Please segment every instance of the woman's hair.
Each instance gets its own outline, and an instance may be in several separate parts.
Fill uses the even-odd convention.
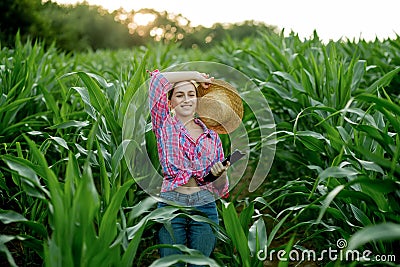
[[[181,82],[177,82],[173,84],[172,89],[168,92],[167,96],[169,101],[170,100],[171,100],[173,93],[174,90],[177,84],[184,82],[188,82],[192,84],[194,86],[196,94],[196,97],[198,97],[198,94],[197,87],[194,81],[179,81]]]

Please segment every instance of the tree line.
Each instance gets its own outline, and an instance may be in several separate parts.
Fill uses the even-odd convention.
[[[178,43],[185,48],[204,48],[212,46],[227,38],[238,39],[251,38],[259,34],[260,30],[275,32],[277,27],[254,21],[245,21],[241,23],[229,24],[216,23],[212,27],[198,26],[192,26],[190,20],[180,14],[176,15],[166,12],[159,12],[152,9],[142,9],[137,11],[120,9],[110,12],[100,6],[90,5],[86,2],[73,5],[61,5],[51,1],[33,0],[1,0],[0,5],[1,14],[0,19],[0,42],[2,47],[10,47],[14,45],[15,37],[18,32],[23,40],[40,40],[48,44],[55,43],[58,48],[65,51],[82,51],[102,49],[120,49],[143,45],[151,42]]]

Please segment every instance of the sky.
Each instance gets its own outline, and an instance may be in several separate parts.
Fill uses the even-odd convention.
[[[373,40],[377,37],[382,40],[388,38],[396,38],[396,34],[400,35],[400,21],[399,16],[400,0],[272,0],[245,0],[241,1],[229,0],[203,0],[199,1],[169,0],[86,0],[88,4],[100,5],[111,11],[121,7],[127,10],[138,10],[142,8],[150,8],[160,11],[167,11],[168,13],[181,14],[190,20],[192,26],[201,25],[208,27],[217,22],[224,23],[241,22],[247,20],[263,21],[267,24],[276,26],[287,35],[292,31],[296,33],[302,38],[309,38],[315,29],[320,38],[324,41],[343,39],[357,40],[361,38],[367,40]],[[60,3],[72,3],[83,2],[82,0],[51,0]]]

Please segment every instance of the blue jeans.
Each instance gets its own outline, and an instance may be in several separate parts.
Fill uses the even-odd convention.
[[[210,225],[204,222],[198,222],[187,217],[175,217],[171,222],[173,233],[173,237],[163,225],[159,232],[159,242],[162,244],[181,244],[185,245],[189,248],[198,250],[206,256],[210,256],[215,246],[216,241],[216,237]],[[204,190],[191,194],[183,194],[175,191],[163,192],[160,195],[163,199],[175,202],[177,205],[186,206],[192,206],[199,211],[205,214],[209,219],[218,224],[218,215],[214,198],[210,192],[206,190]],[[160,248],[159,252],[161,257],[176,254],[181,254],[180,250],[169,248]],[[163,202],[159,202],[157,207],[163,207],[169,205]],[[185,265],[177,265],[181,267]]]

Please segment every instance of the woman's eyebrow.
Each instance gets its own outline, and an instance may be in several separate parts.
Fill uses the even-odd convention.
[[[186,92],[185,91],[181,91],[176,89],[174,90],[174,94],[184,93]],[[196,91],[194,90],[188,90],[190,91],[186,91],[188,93],[196,93]]]

